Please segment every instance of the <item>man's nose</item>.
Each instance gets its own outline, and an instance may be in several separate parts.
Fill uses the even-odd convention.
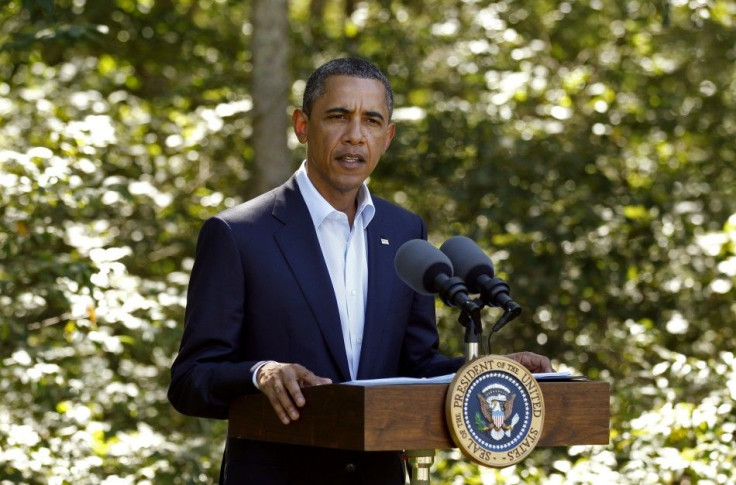
[[[364,136],[363,127],[360,119],[351,119],[345,128],[343,139],[346,143],[354,144],[358,144],[364,142]]]

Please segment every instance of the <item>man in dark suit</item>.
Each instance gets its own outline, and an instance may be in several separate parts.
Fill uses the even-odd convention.
[[[207,220],[200,233],[189,288],[184,332],[179,353],[173,365],[169,398],[177,410],[188,415],[225,419],[231,399],[247,393],[262,391],[285,426],[299,418],[299,408],[305,404],[302,387],[362,379],[402,376],[433,376],[454,372],[463,362],[462,358],[451,359],[439,354],[433,298],[416,294],[398,278],[393,267],[396,250],[407,240],[427,237],[421,218],[370,194],[365,182],[392,141],[395,127],[391,120],[393,97],[387,78],[371,63],[358,59],[335,59],[316,70],[307,81],[302,108],[293,113],[294,132],[301,143],[306,144],[306,161],[284,185]],[[275,444],[239,439],[228,439],[219,483],[275,485],[310,484],[404,484],[405,475],[397,452],[363,453]],[[548,358],[525,352],[511,355],[535,372],[552,370]]]

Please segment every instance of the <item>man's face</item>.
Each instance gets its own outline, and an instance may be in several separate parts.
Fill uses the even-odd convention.
[[[338,209],[341,204],[354,199],[361,184],[369,177],[393,139],[395,127],[389,120],[385,88],[379,80],[342,76],[334,76],[327,79],[325,93],[315,101],[309,118],[300,109],[294,112],[293,119],[295,132],[300,142],[307,144],[307,172],[312,182],[325,199]]]

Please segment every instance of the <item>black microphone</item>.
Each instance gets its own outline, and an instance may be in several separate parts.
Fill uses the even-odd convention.
[[[466,282],[468,289],[471,293],[479,293],[484,304],[491,306],[503,308],[508,314],[506,318],[502,318],[494,327],[494,332],[521,313],[522,309],[510,296],[510,287],[503,280],[496,278],[492,261],[473,240],[464,236],[454,236],[445,241],[439,249],[449,258],[458,276]]]
[[[437,293],[446,305],[458,307],[469,312],[480,312],[478,305],[470,299],[466,285],[460,278],[453,276],[453,265],[448,257],[426,240],[420,239],[415,239],[406,242],[398,250],[395,257],[395,268],[399,278],[415,291],[421,294],[430,295]]]

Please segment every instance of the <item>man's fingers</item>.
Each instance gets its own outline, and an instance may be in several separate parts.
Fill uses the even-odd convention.
[[[319,377],[299,364],[286,364],[271,362],[262,366],[258,373],[257,379],[261,391],[266,394],[275,412],[283,423],[287,424],[299,418],[299,413],[297,407],[302,407],[306,402],[300,388],[331,383],[330,379]]]
[[[299,398],[293,398],[287,384],[286,384],[279,378],[272,378],[265,382],[262,390],[267,396],[273,408],[282,422],[286,424],[299,418],[299,413],[294,404]],[[303,397],[301,399],[303,402]]]
[[[279,400],[275,395],[271,394],[266,394],[274,410],[280,421],[284,424],[288,424],[292,421],[287,411],[284,409]]]
[[[301,407],[305,404],[305,400],[302,393],[299,381],[299,377],[295,374],[289,374],[289,378],[285,380],[284,385],[288,394],[289,402],[293,401],[297,406]],[[298,418],[298,412],[297,415]]]
[[[313,373],[305,368],[301,367],[301,372],[298,373],[298,380],[301,387],[306,387],[322,385],[333,383],[331,379],[317,376]]]
[[[261,390],[268,398],[274,410],[280,419],[284,424],[288,424],[293,420],[298,419],[299,414],[294,404],[300,398],[292,396],[293,389],[298,387],[294,373],[290,371],[288,365],[276,363],[265,364],[260,370],[258,376],[259,386]]]
[[[509,354],[508,357],[516,361],[520,364],[527,368],[530,372],[537,373],[554,372],[554,369],[549,358],[545,356],[526,351],[517,353]]]

